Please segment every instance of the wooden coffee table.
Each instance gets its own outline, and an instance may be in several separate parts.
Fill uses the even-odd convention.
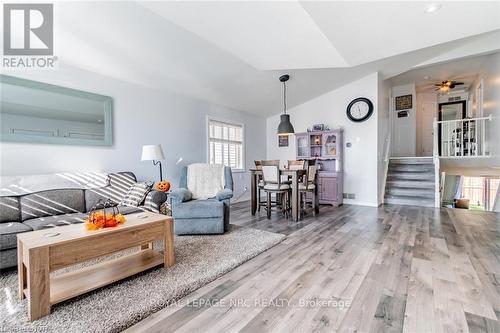
[[[101,287],[162,264],[165,268],[175,264],[173,237],[173,219],[167,216],[148,212],[143,214],[147,218],[139,218],[139,214],[127,215],[125,224],[115,227],[91,231],[87,231],[83,224],[65,226],[18,234],[18,253],[19,295],[20,299],[28,297],[28,316],[31,321],[50,314],[52,305]],[[140,246],[140,251],[57,276],[50,277],[50,272],[82,262],[136,246]],[[151,243],[156,240],[164,240],[164,253],[154,250]]]

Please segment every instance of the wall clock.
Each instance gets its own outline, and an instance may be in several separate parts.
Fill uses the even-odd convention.
[[[356,122],[362,122],[370,118],[373,112],[373,103],[367,98],[361,97],[355,99],[348,104],[347,109],[347,116],[351,121]]]

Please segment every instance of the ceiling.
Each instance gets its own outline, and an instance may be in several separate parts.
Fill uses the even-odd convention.
[[[435,92],[433,84],[448,80],[452,80],[464,82],[464,85],[458,86],[453,91],[465,89],[467,90],[476,78],[483,67],[483,64],[489,60],[492,55],[483,55],[479,56],[471,57],[421,68],[414,69],[394,77],[391,80],[392,85],[401,85],[415,83],[417,92]]]
[[[298,2],[294,1],[276,2],[202,2],[148,2],[82,1],[82,2],[55,2],[55,52],[63,68],[74,67],[154,89],[173,92],[227,107],[263,116],[279,113],[282,108],[282,85],[277,78],[284,73],[292,75],[288,84],[288,105],[292,107],[374,72],[378,71],[386,79],[416,67],[456,59],[475,52],[488,53],[500,49],[500,2],[443,2],[441,10],[430,14],[424,14],[424,9],[428,2]]]

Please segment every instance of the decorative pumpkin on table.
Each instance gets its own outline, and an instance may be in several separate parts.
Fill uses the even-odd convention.
[[[120,214],[118,208],[114,206],[112,201],[108,199],[109,200],[105,201],[99,200],[95,206],[91,210],[88,217],[84,222],[84,224],[87,230],[96,230],[109,227],[116,227],[117,225],[125,223],[126,220],[124,215]]]
[[[159,191],[166,192],[168,192],[171,186],[170,182],[166,181],[161,181],[155,184],[155,189]]]

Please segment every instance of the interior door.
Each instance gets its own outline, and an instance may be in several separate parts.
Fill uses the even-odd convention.
[[[422,156],[432,156],[433,152],[433,142],[434,138],[433,133],[433,121],[436,114],[436,110],[437,106],[435,102],[423,102],[421,110],[421,152]]]
[[[398,111],[391,111],[392,141],[391,139],[392,155],[394,157],[412,157],[416,156],[416,119],[415,108],[411,109]]]

